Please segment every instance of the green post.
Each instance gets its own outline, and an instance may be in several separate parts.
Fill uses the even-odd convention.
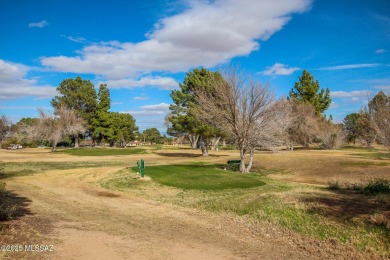
[[[144,162],[144,161],[145,160],[141,159],[140,171],[141,177],[144,177],[144,167],[145,169]]]
[[[140,160],[137,160],[137,166],[138,172],[140,175],[141,171],[141,165]]]

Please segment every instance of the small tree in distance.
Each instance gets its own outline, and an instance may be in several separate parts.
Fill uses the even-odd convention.
[[[145,141],[152,143],[150,144],[157,143],[161,143],[162,141],[162,137],[159,130],[156,128],[147,128],[149,129],[145,129],[142,134]]]
[[[349,114],[344,118],[343,123],[344,129],[345,129],[347,134],[348,142],[352,141],[354,145],[356,142],[356,140],[359,136],[361,131],[360,128],[361,128],[359,125],[360,114],[358,113],[353,113]]]

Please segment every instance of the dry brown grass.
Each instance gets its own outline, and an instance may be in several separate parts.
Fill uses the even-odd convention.
[[[55,243],[57,251],[53,257],[61,259],[87,257],[89,252],[99,246],[101,251],[110,252],[114,260],[132,256],[143,258],[174,258],[179,255],[187,258],[216,256],[216,258],[256,258],[261,253],[263,259],[287,258],[294,259],[346,259],[381,258],[377,255],[361,251],[332,239],[324,241],[281,228],[271,223],[259,222],[248,217],[230,214],[199,211],[186,208],[202,199],[196,194],[184,193],[178,189],[161,186],[151,181],[141,182],[141,188],[137,187],[123,192],[106,190],[100,187],[100,181],[112,178],[125,167],[118,165],[92,168],[52,170],[29,176],[22,176],[5,179],[11,189],[30,201],[26,201],[25,208],[35,215],[24,214],[17,219],[6,223],[7,228],[1,230],[0,243]],[[353,156],[360,151],[343,150],[335,151],[299,150],[292,152],[258,152],[255,157],[255,169],[283,169],[279,173],[266,175],[270,178],[286,182],[295,187],[287,192],[279,192],[276,196],[289,206],[315,211],[339,228],[346,221],[366,222],[378,225],[388,225],[390,203],[387,196],[372,197],[361,194],[335,192],[324,189],[329,180],[354,183],[365,182],[373,178],[390,178],[390,160],[380,160]],[[139,159],[144,158],[147,165],[162,165],[199,162],[208,163],[224,163],[228,160],[239,158],[237,151],[211,151],[208,158],[200,157],[200,152],[187,149],[177,150],[149,150],[148,154],[123,156],[80,157],[56,153],[43,149],[25,149],[14,151],[0,150],[0,158],[6,162],[80,162],[84,161],[99,162],[103,161],[118,162],[127,161],[131,167]],[[66,247],[73,247],[78,253],[64,251]],[[261,198],[262,194],[253,193],[252,199]],[[123,253],[114,252],[119,244]],[[19,258],[31,258],[25,254]],[[82,238],[89,234],[92,238]],[[99,257],[99,253],[95,251],[95,256]]]
[[[275,153],[265,152],[257,154],[255,168],[271,168],[284,169],[286,173],[282,174],[269,175],[269,177],[282,180],[312,184],[327,185],[330,180],[336,180],[342,182],[358,183],[367,181],[378,178],[386,179],[390,179],[390,160],[378,160],[371,158],[358,157],[353,155],[361,153],[348,150],[334,150],[330,151],[324,150],[299,150],[292,152],[281,152]]]

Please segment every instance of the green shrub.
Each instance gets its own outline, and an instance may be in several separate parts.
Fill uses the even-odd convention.
[[[365,185],[363,190],[366,194],[370,194],[374,195],[377,194],[381,194],[390,193],[390,182],[389,180],[381,179],[376,179],[371,181],[366,185]]]
[[[5,182],[0,182],[0,196],[4,193],[6,184]]]
[[[5,163],[1,161],[0,162],[0,175],[6,174],[5,173]]]
[[[339,181],[336,181],[332,180],[328,182],[328,188],[331,190],[339,190],[341,189],[341,185],[340,185]]]
[[[337,190],[352,191],[360,193],[363,193],[367,195],[388,194],[390,194],[390,180],[380,179],[370,180],[367,184],[355,183],[350,183],[346,182],[341,184],[339,181],[329,181],[328,184],[328,189],[333,190]]]

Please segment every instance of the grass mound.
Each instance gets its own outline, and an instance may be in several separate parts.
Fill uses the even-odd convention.
[[[155,181],[164,185],[185,189],[208,190],[220,190],[227,189],[248,188],[260,186],[266,184],[261,179],[261,175],[257,174],[241,174],[224,170],[215,165],[205,165],[180,165],[158,166],[145,167],[145,174],[151,177]],[[137,171],[137,167],[133,167],[132,170]]]
[[[147,152],[143,149],[139,148],[78,148],[76,149],[69,149],[61,150],[58,152],[65,153],[70,155],[79,156],[106,156],[123,155],[144,154]]]

